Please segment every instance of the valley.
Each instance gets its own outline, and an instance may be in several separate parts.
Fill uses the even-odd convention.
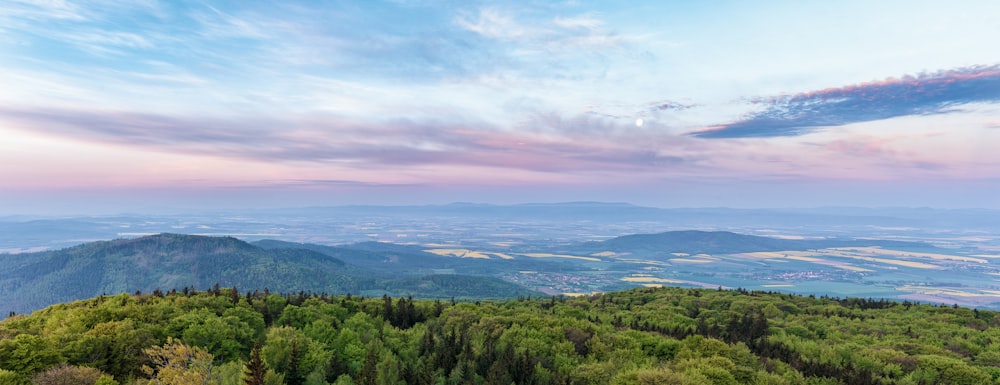
[[[502,206],[461,204],[438,206],[361,206],[189,214],[64,218],[3,218],[0,222],[0,266],[0,294],[32,299],[4,311],[26,312],[54,302],[123,291],[181,288],[188,285],[201,290],[215,283],[247,289],[298,290],[376,296],[384,294],[434,298],[518,295],[582,295],[641,287],[669,286],[761,290],[821,296],[880,298],[1000,309],[1000,242],[994,234],[1000,234],[992,211],[899,209],[805,209],[799,210],[659,209],[619,204],[577,203]],[[208,238],[227,237],[247,243],[237,246],[262,259],[253,266],[234,265],[230,277],[248,277],[245,268],[257,271],[280,261],[298,264],[281,282],[252,281],[201,274],[204,279],[188,279],[184,271],[158,272],[149,265],[170,260],[168,250],[137,251],[146,270],[127,271],[113,268],[122,256],[106,257],[88,266],[105,278],[93,290],[47,300],[36,291],[72,284],[75,274],[91,271],[71,263],[33,274],[27,260],[86,242],[137,239],[153,234],[189,234]],[[456,285],[416,282],[429,277],[461,277],[482,277],[510,287],[485,291],[459,290]],[[331,258],[346,266],[310,264],[318,258]],[[141,274],[146,280],[125,282],[123,274]],[[280,250],[285,254],[270,257],[264,250]],[[325,273],[335,278],[320,282]]]

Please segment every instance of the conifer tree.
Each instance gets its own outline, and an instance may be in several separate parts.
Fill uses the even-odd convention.
[[[359,377],[356,382],[361,385],[375,385],[377,377],[377,370],[378,352],[374,343],[369,345],[366,354],[365,359],[363,363]]]
[[[288,369],[285,375],[285,380],[288,385],[303,385],[306,377],[301,373],[300,364],[302,353],[298,346],[297,341],[293,340],[291,346],[291,351],[289,355]]]
[[[250,358],[246,365],[244,373],[244,385],[265,385],[264,379],[267,372],[267,367],[260,355],[261,346],[256,343],[251,351]]]

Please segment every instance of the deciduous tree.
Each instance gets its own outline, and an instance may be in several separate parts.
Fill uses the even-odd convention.
[[[154,380],[159,384],[168,385],[196,385],[215,384],[219,381],[212,376],[213,362],[213,356],[205,350],[198,347],[189,346],[169,336],[167,342],[162,346],[145,349],[144,352],[150,359],[152,366],[144,366],[141,371]]]

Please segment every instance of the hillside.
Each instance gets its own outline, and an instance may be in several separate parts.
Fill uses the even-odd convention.
[[[242,295],[224,288],[218,291],[104,296],[52,306],[28,316],[17,316],[0,322],[0,384],[27,385],[28,378],[88,377],[73,383],[91,385],[172,383],[182,377],[199,384],[236,385],[248,378],[271,384],[746,384],[1000,384],[1000,313],[966,308],[858,299],[817,298],[743,290],[647,288],[570,299],[563,297],[467,302],[413,300],[402,298],[260,293]]]
[[[834,239],[809,240],[785,239],[739,234],[723,231],[704,231],[689,230],[685,231],[675,231],[653,234],[641,234],[627,235],[597,242],[588,242],[575,246],[573,250],[581,252],[593,252],[610,251],[620,253],[626,252],[639,255],[676,253],[699,254],[716,254],[792,250],[803,250],[838,247],[869,246],[892,247],[914,247],[929,248],[930,246],[922,243],[878,240]]]
[[[303,291],[333,293],[409,294],[426,297],[474,296],[487,297],[512,297],[532,294],[530,290],[490,277],[481,277],[479,281],[489,283],[476,291],[477,285],[454,289],[471,280],[455,275],[439,276],[433,279],[441,282],[453,280],[457,283],[443,283],[424,290],[422,284],[415,284],[421,276],[417,270],[401,276],[350,264],[331,255],[301,248],[261,248],[231,237],[212,237],[174,234],[160,234],[146,237],[94,242],[56,251],[16,254],[0,254],[0,312],[26,312],[56,303],[106,294],[178,290],[186,288],[205,289],[217,284],[223,287],[237,287],[242,290]],[[364,251],[341,250],[340,254],[353,258],[371,253]]]
[[[447,257],[424,252],[421,247],[378,242],[366,242],[340,246],[332,246],[302,243],[297,243],[274,240],[253,241],[253,245],[266,249],[285,249],[289,248],[309,250],[340,259],[350,264],[389,274],[404,273],[412,273],[418,271],[430,272],[434,270],[449,269],[455,269],[464,270],[469,269],[481,272],[490,268],[479,261]]]
[[[0,315],[29,312],[54,303],[105,294],[179,290],[186,288],[236,287],[243,291],[261,290],[378,296],[384,294],[422,298],[508,298],[546,294],[584,295],[643,286],[671,285],[693,287],[780,290],[804,294],[870,297],[932,302],[1000,309],[1000,298],[995,289],[995,276],[1000,273],[1000,260],[975,249],[941,249],[923,243],[865,239],[784,239],[715,231],[674,231],[665,233],[628,235],[597,242],[491,242],[486,239],[431,244],[366,242],[332,246],[261,239],[251,244],[235,238],[168,234],[95,242],[55,251],[0,255]]]

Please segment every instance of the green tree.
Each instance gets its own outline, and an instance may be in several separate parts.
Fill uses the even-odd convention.
[[[285,374],[285,380],[288,385],[303,385],[305,380],[300,363],[303,353],[300,349],[297,341],[293,339],[291,343],[291,350],[288,359],[288,365]]]
[[[360,371],[357,377],[357,384],[362,385],[376,385],[377,376],[378,350],[375,343],[370,343],[366,351],[365,358]]]
[[[251,352],[250,357],[246,364],[244,372],[244,385],[265,385],[265,378],[267,371],[267,367],[260,355],[261,349],[260,344],[254,346]]]
[[[5,369],[24,374],[30,374],[38,372],[63,360],[59,354],[46,339],[35,335],[21,334],[12,339],[0,340],[0,369]]]
[[[24,376],[16,372],[4,369],[0,369],[0,385],[30,385],[30,381]]]
[[[244,375],[245,363],[241,361],[231,361],[216,365],[213,369],[213,373],[218,377],[218,385],[244,385]]]
[[[70,362],[99,368],[117,378],[127,378],[138,373],[144,362],[141,352],[143,348],[151,345],[152,336],[149,330],[138,328],[132,319],[126,319],[119,321],[111,321],[98,323],[81,335],[76,336],[74,341],[68,344],[68,349],[65,350]]]

